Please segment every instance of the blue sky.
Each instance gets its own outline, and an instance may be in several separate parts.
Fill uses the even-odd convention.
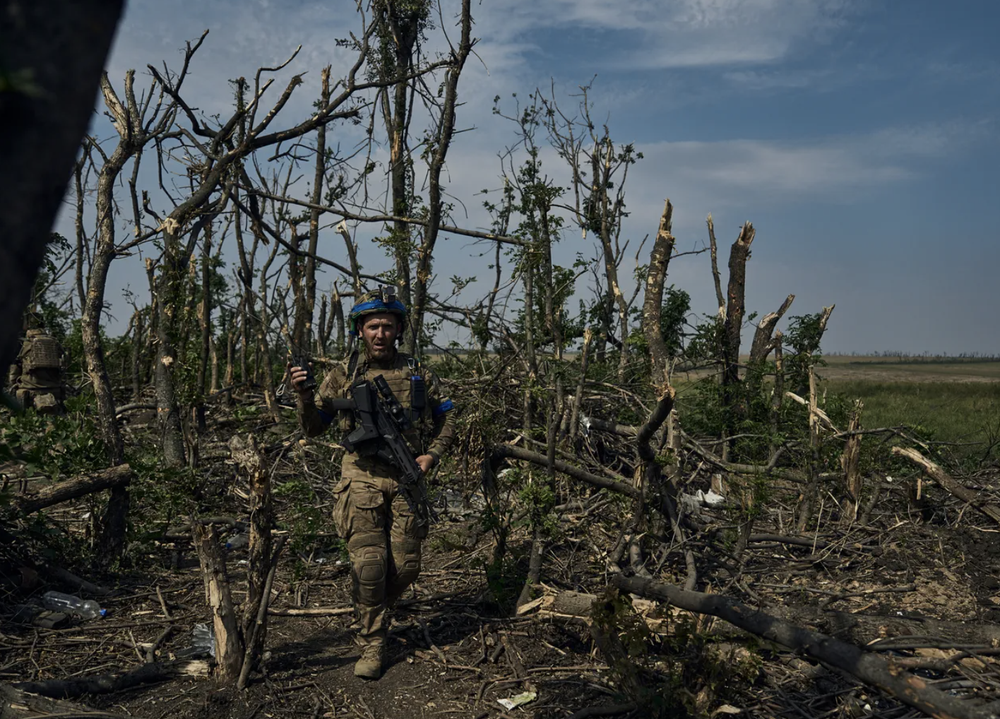
[[[741,222],[750,219],[758,230],[748,271],[748,309],[762,313],[775,309],[789,292],[798,296],[789,314],[811,313],[836,302],[824,347],[827,351],[1000,352],[1000,330],[994,275],[1000,265],[1000,150],[997,122],[1000,105],[1000,47],[992,36],[1000,25],[1000,5],[993,0],[637,0],[625,3],[590,0],[486,0],[473,6],[479,43],[461,81],[458,125],[473,130],[459,135],[450,152],[446,182],[469,212],[454,221],[473,227],[486,225],[475,190],[499,186],[497,152],[514,140],[509,124],[491,115],[492,97],[526,93],[553,83],[568,108],[578,86],[592,81],[593,118],[607,121],[616,140],[635,143],[645,156],[629,177],[627,233],[635,245],[655,232],[664,197],[673,200],[678,248],[690,250],[706,243],[705,216],[713,212],[723,263]],[[147,63],[177,65],[184,42],[211,28],[187,89],[204,111],[225,111],[231,95],[226,80],[284,60],[299,43],[304,48],[276,85],[294,73],[307,72],[302,90],[278,119],[288,125],[308,115],[323,64],[344,67],[349,58],[332,40],[357,27],[353,3],[241,0],[159,2],[131,0],[108,64],[116,85],[130,66],[142,73]],[[691,292],[697,310],[711,312],[714,299],[707,254],[676,261],[668,281]],[[438,255],[438,276],[489,273],[466,239],[444,237]],[[139,291],[146,283],[136,262],[121,261],[114,272],[108,298],[114,303],[126,283]],[[558,254],[567,263],[579,252],[593,253],[593,242],[567,230]],[[377,249],[364,247],[365,268],[375,271],[389,268]],[[321,252],[343,262],[337,237],[327,230]],[[555,157],[546,157],[546,168],[559,183],[568,176]],[[444,0],[445,27],[456,38],[451,19],[458,2]],[[355,129],[334,129],[346,146],[358,140]],[[98,118],[93,131],[106,138],[111,130]]]

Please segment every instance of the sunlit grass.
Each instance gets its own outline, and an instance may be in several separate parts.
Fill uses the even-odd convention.
[[[1000,382],[885,382],[862,380],[832,380],[826,383],[829,392],[864,401],[863,425],[868,428],[908,425],[929,433],[936,440],[962,443],[991,441],[1000,431]]]

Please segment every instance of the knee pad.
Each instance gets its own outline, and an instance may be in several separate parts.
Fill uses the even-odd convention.
[[[414,581],[418,577],[421,567],[421,544],[419,540],[403,539],[394,543],[393,548],[394,559],[396,566],[396,583],[404,588]]]
[[[352,540],[349,544],[352,566],[352,577],[355,590],[355,600],[362,605],[375,606],[381,604],[385,597],[385,586],[387,571],[387,554],[383,539],[381,544],[370,543],[359,546]]]

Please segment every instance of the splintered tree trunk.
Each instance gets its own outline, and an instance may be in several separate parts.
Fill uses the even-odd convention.
[[[772,438],[769,450],[769,456],[773,456],[777,450],[776,439],[778,432],[781,411],[783,403],[785,382],[783,360],[783,335],[779,329],[775,334],[773,345],[774,349],[775,361],[774,393],[772,397],[770,418]]]
[[[721,285],[720,273],[718,267],[718,263],[717,242],[714,230],[714,223],[712,215],[710,213],[706,219],[710,243],[710,251],[711,267],[718,306],[718,316],[720,320],[724,320],[726,315],[726,304]]]
[[[854,645],[783,620],[756,607],[748,606],[722,595],[685,591],[670,585],[648,579],[615,574],[610,581],[621,590],[666,603],[673,607],[718,617],[739,628],[856,677],[930,716],[942,719],[987,719],[997,715],[990,705],[982,705],[973,700],[954,696],[896,665],[892,661]]]
[[[731,249],[729,263],[728,302],[724,330],[723,355],[724,364],[723,373],[723,386],[730,389],[739,383],[739,360],[741,341],[741,333],[745,307],[746,264],[749,257],[751,244],[755,236],[755,231],[752,225],[748,222],[743,225],[740,234]],[[731,403],[733,396],[731,390],[727,396]]]
[[[210,394],[214,394],[219,391],[219,359],[217,345],[216,341],[213,339],[210,344],[211,366],[211,375],[209,391]]]
[[[215,658],[217,663],[220,679],[226,683],[234,683],[238,680],[243,662],[243,640],[233,604],[225,562],[220,546],[220,542],[214,527],[195,522],[192,527],[195,545],[201,565],[207,602],[212,612],[216,650]]]
[[[268,296],[267,274],[276,256],[279,245],[276,243],[260,274],[260,294],[261,304],[257,326],[257,339],[263,373],[262,382],[266,406],[275,424],[280,423],[281,419],[277,404],[274,380],[274,370],[266,331],[270,321],[270,317],[267,310],[268,304],[267,300]]]
[[[728,303],[724,322],[722,351],[723,355],[722,395],[727,437],[733,436],[739,423],[741,409],[739,405],[740,385],[739,365],[742,327],[745,310],[746,265],[755,233],[752,223],[746,222],[731,249],[729,263]],[[724,457],[728,459],[729,442],[724,447]]]
[[[581,356],[580,377],[576,387],[568,431],[570,442],[575,441],[579,428],[579,419],[582,401],[583,393],[585,385],[590,351],[594,335],[592,328],[588,327],[584,329],[584,341]]]
[[[273,513],[271,496],[270,475],[264,464],[264,458],[254,436],[249,434],[244,442],[235,436],[230,443],[232,458],[248,477],[250,489],[250,530],[248,550],[248,584],[247,597],[243,607],[242,628],[246,643],[247,656],[259,661],[265,641],[266,624],[256,625],[260,602],[265,601],[264,588],[271,564]]]
[[[859,463],[862,435],[854,434],[848,437],[841,459],[841,466],[844,472],[847,495],[842,521],[846,525],[852,524],[857,520],[863,486],[863,478],[859,469]],[[857,432],[860,427],[860,421],[863,404],[860,400],[856,400],[848,422],[847,432]]]
[[[330,314],[327,327],[324,331],[325,343],[328,345],[335,326],[336,332],[335,346],[337,356],[340,357],[344,356],[346,346],[345,329],[345,320],[343,308],[343,304],[339,290],[335,285],[330,301]]]
[[[1000,506],[984,501],[979,492],[965,487],[949,475],[938,465],[911,448],[893,447],[891,451],[895,455],[901,456],[918,465],[944,489],[998,523],[1000,523]]]
[[[805,532],[814,509],[819,493],[819,451],[820,447],[819,426],[819,416],[817,402],[816,380],[814,369],[809,367],[809,420],[810,454],[807,483],[803,490],[798,506],[797,530],[800,534]]]
[[[773,334],[777,323],[790,307],[796,296],[791,293],[776,312],[766,314],[759,323],[752,342],[748,365],[752,367],[763,362],[774,347]]]
[[[97,405],[98,424],[110,465],[116,466],[124,463],[124,443],[116,420],[116,406],[106,366],[100,331],[108,272],[115,255],[114,201],[113,197],[114,185],[130,150],[124,139],[116,148],[101,170],[98,184],[97,203],[99,234],[92,261],[81,325],[81,336],[88,374],[91,380]],[[127,484],[113,488],[99,524],[100,532],[97,543],[99,562],[105,565],[121,555],[124,546],[127,516],[130,501]],[[108,105],[112,106],[113,91],[104,75],[102,82]],[[131,72],[125,81],[131,86]]]
[[[157,334],[158,344],[154,372],[154,380],[161,437],[161,445],[166,466],[176,468],[185,466],[185,453],[181,418],[176,404],[173,376],[173,366],[175,362],[175,352],[169,334],[169,322],[166,316],[165,302],[159,302],[160,316],[157,323]]]
[[[538,376],[535,352],[534,323],[533,305],[534,301],[534,278],[535,272],[532,266],[533,259],[529,249],[526,253],[524,275],[524,308],[525,354],[528,372],[523,393],[523,430],[526,438],[531,438],[533,419],[533,401],[531,391],[531,385]]]
[[[176,397],[174,373],[178,358],[174,340],[180,326],[182,308],[184,276],[181,265],[179,227],[175,220],[169,217],[164,226],[164,251],[160,265],[160,274],[155,283],[157,314],[157,348],[154,377],[162,449],[165,465],[171,468],[185,467],[186,461],[182,424]]]
[[[648,342],[652,374],[651,380],[655,388],[662,388],[667,378],[668,351],[663,337],[661,324],[664,284],[675,240],[671,233],[672,213],[672,205],[668,199],[665,204],[656,238],[654,242],[647,274],[644,301],[642,313],[642,328]]]
[[[766,359],[773,350],[777,353],[781,335],[779,330],[777,335],[778,339],[773,338],[777,323],[790,307],[796,296],[789,295],[776,312],[769,313],[759,322],[753,338],[744,381],[746,385],[746,396],[751,397],[757,397],[762,394],[766,369]]]
[[[110,381],[108,376],[100,334],[101,315],[104,307],[104,295],[108,271],[112,255],[108,252],[97,251],[95,255],[88,284],[87,298],[81,322],[82,341],[88,374],[91,380],[97,404],[97,418],[100,431],[111,464],[116,465],[124,462],[123,441],[116,422],[116,409]],[[110,223],[112,208],[108,204],[106,211]],[[113,246],[107,249],[113,251]]]
[[[517,601],[518,608],[531,600],[532,587],[538,587],[541,577],[542,561],[545,543],[545,534],[542,522],[552,507],[544,506],[532,508],[532,543],[530,552],[528,576]],[[557,376],[555,392],[549,402],[549,419],[547,433],[547,459],[546,483],[549,490],[549,496],[554,499],[556,495],[556,475],[555,460],[558,428],[561,416],[559,409],[562,398],[562,388],[560,380]]]

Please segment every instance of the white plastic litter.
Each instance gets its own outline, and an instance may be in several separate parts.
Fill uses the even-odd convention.
[[[722,506],[725,502],[725,497],[717,493],[710,489],[707,493],[698,490],[695,495],[699,502],[706,506],[713,507]]]
[[[508,699],[498,699],[499,704],[509,711],[519,706],[524,705],[533,701],[537,698],[537,693],[533,691],[527,691],[520,694],[513,696]]]
[[[706,492],[698,489],[693,495],[684,493],[680,494],[680,502],[685,511],[689,514],[698,515],[702,507],[709,507],[713,508],[723,506],[726,501],[725,497],[710,489]]]

